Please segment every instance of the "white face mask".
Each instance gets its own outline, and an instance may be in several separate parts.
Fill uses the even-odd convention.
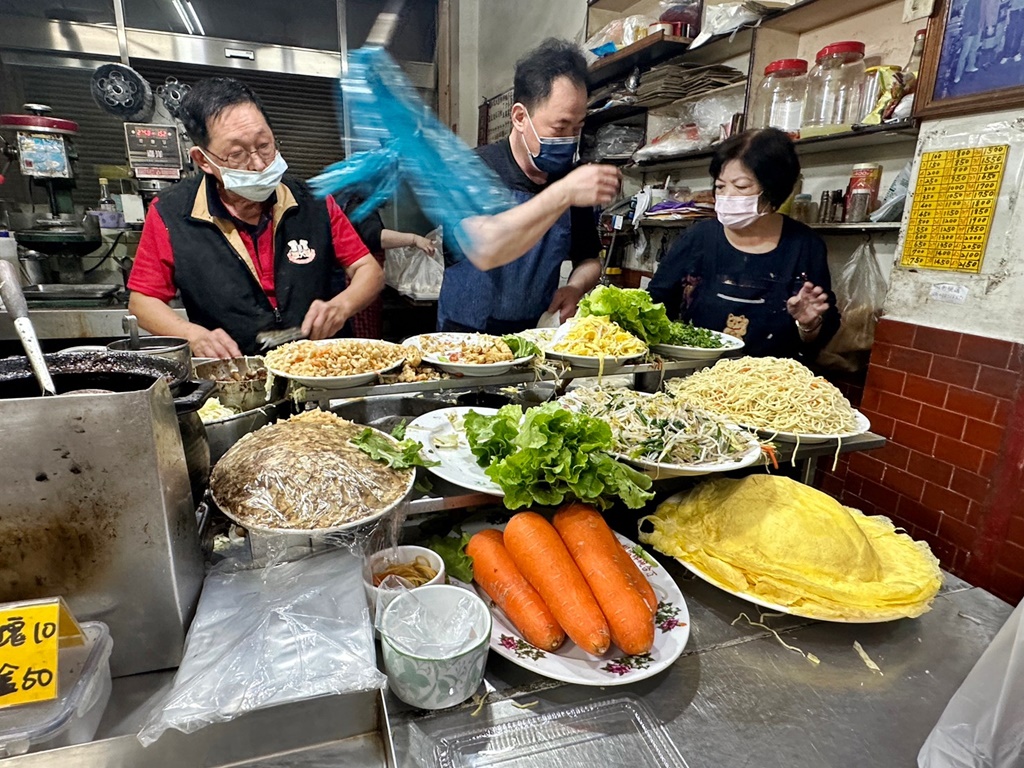
[[[226,168],[214,162],[206,152],[200,149],[206,159],[221,171],[221,179],[225,189],[254,202],[264,202],[274,193],[288,167],[280,152],[276,153],[274,160],[262,171],[255,171]]]
[[[747,228],[765,214],[760,211],[760,195],[717,195],[715,201],[715,209],[718,219],[723,226],[734,230]]]

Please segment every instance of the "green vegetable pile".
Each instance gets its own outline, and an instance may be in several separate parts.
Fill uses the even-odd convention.
[[[723,344],[712,332],[692,325],[670,321],[663,303],[654,303],[646,291],[639,289],[624,289],[613,286],[599,286],[579,302],[579,312],[581,316],[593,315],[606,316],[625,330],[649,344],[670,344],[708,348],[719,348]]]
[[[612,435],[609,425],[597,419],[565,410],[555,402],[526,410],[525,418],[517,405],[504,406],[494,416],[484,416],[472,411],[465,416],[465,429],[470,448],[487,475],[503,489],[505,505],[511,510],[535,504],[552,506],[561,504],[568,496],[606,508],[611,505],[613,497],[620,497],[629,508],[638,509],[653,497],[650,478],[607,454],[612,448]]]
[[[382,434],[370,428],[366,428],[352,440],[353,444],[368,455],[374,460],[383,462],[393,469],[400,470],[416,466],[437,466],[439,462],[424,461],[420,455],[423,445],[411,439],[398,440],[397,445]]]
[[[722,348],[723,343],[712,331],[694,326],[690,323],[673,322],[670,335],[663,343],[674,345],[714,349]]]

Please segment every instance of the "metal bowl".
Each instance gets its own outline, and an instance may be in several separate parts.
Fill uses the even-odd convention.
[[[138,339],[138,349],[131,348],[131,339],[123,339],[110,342],[106,349],[117,352],[130,352],[169,360],[184,368],[186,375],[191,372],[192,360],[189,343],[185,338],[164,336],[143,336]]]
[[[262,357],[253,356],[228,359],[217,359],[200,363],[195,366],[195,374],[199,379],[213,380],[216,384],[215,395],[224,406],[244,412],[264,406],[268,401],[266,385],[266,370]],[[258,377],[257,373],[262,373],[262,378]]]

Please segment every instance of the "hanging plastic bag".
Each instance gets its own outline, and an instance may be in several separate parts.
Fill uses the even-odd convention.
[[[822,350],[818,357],[818,364],[832,369],[851,372],[859,371],[866,367],[874,339],[875,329],[885,300],[887,285],[878,263],[877,257],[871,241],[867,240],[856,249],[844,266],[833,286],[841,316],[841,325],[836,334]]]
[[[920,768],[1018,768],[1024,764],[1024,670],[1024,603],[1020,603],[1010,616],[951,699],[919,752],[917,764]]]
[[[434,300],[438,298],[444,273],[444,263],[442,253],[442,228],[437,228],[425,236],[434,244],[434,253],[430,254],[414,245],[390,249],[386,250],[385,271],[385,282],[400,293],[415,300]]]

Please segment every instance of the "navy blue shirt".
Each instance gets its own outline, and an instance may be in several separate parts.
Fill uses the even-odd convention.
[[[438,325],[441,330],[471,330],[498,333],[512,332],[535,326],[540,316],[548,307],[558,286],[561,263],[568,259],[575,265],[598,256],[600,248],[595,209],[572,207],[561,216],[536,245],[515,261],[492,270],[482,271],[466,260],[455,263],[448,259],[439,299]],[[511,191],[517,204],[525,203],[546,187],[529,179],[515,160],[509,141],[505,140],[477,149],[479,155]],[[548,184],[558,179],[551,177]]]
[[[832,288],[825,244],[817,234],[800,222],[785,217],[778,246],[765,254],[751,254],[736,249],[726,238],[723,226],[716,220],[707,220],[694,225],[678,238],[662,260],[648,288],[653,300],[664,302],[670,318],[687,320],[698,326],[728,333],[745,341],[744,353],[756,356],[805,357],[810,361],[838,330],[840,318]],[[786,306],[787,300],[798,292],[805,280],[828,291],[830,305],[824,317],[821,331],[812,342],[802,342],[796,325]]]

